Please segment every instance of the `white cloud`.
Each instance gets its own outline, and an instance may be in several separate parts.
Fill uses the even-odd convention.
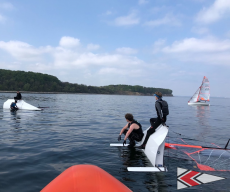
[[[57,47],[46,46],[37,48],[27,43],[18,41],[10,41],[8,42],[0,41],[0,50],[3,50],[9,53],[16,62],[21,61],[25,63],[31,63],[35,63],[33,65],[41,70],[43,68],[47,70],[52,68],[56,69],[60,69],[64,68],[65,69],[80,68],[84,68],[89,66],[102,67],[106,67],[110,66],[124,68],[122,67],[132,66],[132,67],[143,64],[143,61],[133,56],[129,56],[122,54],[117,53],[115,54],[110,54],[106,53],[100,54],[95,54],[83,48],[76,49],[72,49],[68,48],[78,45],[79,40],[71,37],[65,38],[67,37],[62,37],[60,41],[61,46]],[[86,47],[93,49],[99,48],[99,45],[90,44]],[[130,48],[123,49],[130,53],[134,53],[135,50]]]
[[[139,24],[140,20],[141,19],[137,16],[137,12],[136,11],[132,11],[129,15],[125,16],[117,17],[114,22],[115,22],[115,25],[120,26],[126,26]]]
[[[102,75],[106,75],[111,76],[111,75],[115,76],[119,75],[118,76],[122,75],[123,76],[136,77],[140,77],[142,75],[142,71],[138,69],[134,69],[130,68],[129,70],[123,68],[119,68],[107,67],[105,68],[101,68],[98,72],[98,74]]]
[[[209,33],[209,29],[204,27],[193,27],[192,29],[192,33],[193,32],[197,34],[201,34],[200,35]]]
[[[104,68],[100,69],[98,73],[102,75],[109,74],[120,74],[125,75],[126,73],[124,70],[115,68]]]
[[[171,46],[164,47],[162,50],[165,52],[206,52],[218,52],[230,50],[230,40],[226,39],[227,40],[220,40],[213,38],[206,38],[202,39],[192,38],[186,38],[185,40],[179,41],[174,42]]]
[[[211,6],[207,8],[203,8],[198,14],[195,19],[197,22],[201,23],[205,23],[207,24],[212,23],[218,20],[227,15],[230,15],[230,1],[228,0],[215,0],[215,1]]]
[[[179,20],[180,19],[178,19],[174,16],[170,14],[168,15],[167,15],[164,17],[160,19],[157,19],[145,22],[144,25],[154,27],[162,25],[167,25],[180,26],[181,24]]]
[[[9,10],[15,9],[14,8],[14,6],[10,3],[6,2],[4,3],[0,3],[0,9]]]
[[[72,37],[65,36],[61,38],[60,43],[59,41],[60,46],[67,48],[72,48],[76,47],[80,45],[80,40]]]
[[[105,15],[111,15],[112,13],[112,11],[108,11],[110,10],[106,11]]]
[[[6,20],[5,17],[0,14],[0,23],[2,23]]]
[[[121,48],[117,48],[116,51],[117,53],[130,55],[131,54],[135,54],[138,52],[136,51],[138,50],[127,47],[123,47]]]
[[[229,30],[226,34],[227,37],[230,38],[230,32]]]
[[[146,0],[139,0],[138,2],[140,5],[147,4],[149,2]]]
[[[160,51],[161,51],[161,49],[165,46],[166,40],[164,39],[161,39],[157,40],[155,43],[154,41],[153,48],[153,52],[151,53],[156,53]]]
[[[87,47],[88,50],[98,50],[100,47],[100,45],[94,44],[88,44]]]
[[[221,40],[213,37],[208,37],[210,38],[187,38],[180,41],[176,41],[170,45],[164,45],[164,47],[157,50],[159,51],[162,59],[165,58],[164,62],[168,63],[171,62],[182,63],[185,65],[196,65],[194,64],[203,65],[201,64],[210,65],[215,65],[230,66],[230,41],[229,39],[225,39]]]
[[[23,61],[30,60],[34,60],[39,59],[39,58],[43,52],[44,53],[47,52],[49,48],[48,47],[44,48],[35,48],[32,46],[26,43],[18,41],[10,41],[8,42],[0,41],[0,49],[2,49],[6,51],[10,54],[15,58],[19,60],[25,60]]]

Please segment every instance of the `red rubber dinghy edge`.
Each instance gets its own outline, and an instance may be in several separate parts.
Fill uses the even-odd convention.
[[[131,192],[131,190],[111,175],[102,169],[94,165],[74,165],[63,172],[42,189],[41,192],[119,192]]]

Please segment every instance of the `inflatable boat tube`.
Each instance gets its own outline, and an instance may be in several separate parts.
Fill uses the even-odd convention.
[[[41,190],[41,192],[131,192],[131,190],[111,175],[102,169],[96,166],[92,165],[76,165],[69,168],[62,173]]]

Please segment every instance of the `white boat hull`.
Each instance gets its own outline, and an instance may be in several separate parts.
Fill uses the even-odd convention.
[[[188,105],[196,105],[209,106],[210,104],[209,103],[201,102],[189,102]]]
[[[167,169],[168,168],[164,167],[163,160],[165,144],[165,139],[167,135],[168,131],[168,127],[166,126],[160,125],[156,130],[156,132],[150,136],[145,148],[145,150],[142,150],[145,154],[151,163],[153,167],[127,167],[128,171],[147,172],[156,172],[167,171]],[[144,131],[144,135],[145,134],[141,142],[137,143],[140,145],[142,144],[144,140],[147,133],[148,128],[147,130]],[[120,143],[112,143],[114,144],[110,144],[110,146],[122,146],[124,145]],[[123,146],[127,146],[127,144],[126,144]]]
[[[42,110],[38,108],[31,105],[27,103],[23,100],[18,100],[16,105],[18,105],[16,106],[20,109],[19,110],[23,109],[24,110],[33,110],[37,111],[40,110],[38,111]],[[5,103],[4,101],[3,108],[6,109],[10,109],[11,103],[15,101],[14,99],[8,99]]]

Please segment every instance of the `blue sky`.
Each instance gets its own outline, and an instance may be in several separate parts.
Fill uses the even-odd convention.
[[[148,87],[172,88],[174,95],[183,96],[191,96],[200,85],[204,75],[210,79],[211,96],[230,97],[230,89],[226,88],[230,83],[230,0],[179,0],[175,1],[169,0],[118,0],[114,1],[102,0],[67,1],[41,0],[37,1],[21,0],[4,1],[0,0],[0,68],[4,69],[40,72],[56,76],[62,81],[82,84],[99,86],[113,84],[119,84],[140,85]]]

